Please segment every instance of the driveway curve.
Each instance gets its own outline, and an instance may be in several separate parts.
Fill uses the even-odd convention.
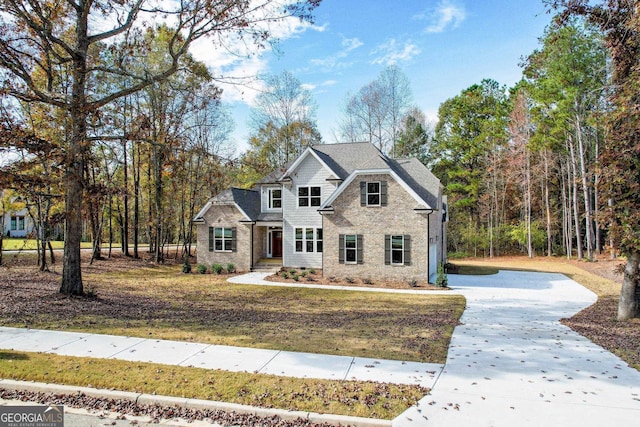
[[[640,372],[628,366],[624,361],[561,324],[559,319],[570,316],[597,301],[596,295],[562,274],[504,271],[495,275],[483,276],[448,275],[449,285],[467,298],[467,308],[453,334],[446,364],[431,393],[392,422],[394,426],[579,426],[636,425],[640,419]]]

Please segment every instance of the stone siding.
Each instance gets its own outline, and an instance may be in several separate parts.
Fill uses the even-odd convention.
[[[336,213],[323,215],[324,244],[323,263],[323,276],[328,277],[347,277],[376,280],[428,281],[429,222],[428,215],[416,213],[414,209],[418,206],[418,202],[399,184],[389,175],[363,175],[356,178],[340,195],[332,205]],[[411,265],[405,266],[385,265],[385,235],[411,235]],[[363,264],[339,264],[339,234],[359,234],[363,236]],[[387,181],[387,194],[388,202],[386,206],[370,207],[360,205],[360,181]],[[431,225],[432,230],[437,230],[437,225]],[[438,214],[437,210],[432,216]]]
[[[235,206],[225,205],[217,205],[210,208],[206,213],[204,217],[204,223],[197,224],[197,263],[206,265],[210,268],[213,263],[221,264],[225,269],[228,263],[233,263],[237,271],[250,271],[251,267],[250,241],[251,239],[251,225],[238,222],[244,217]],[[209,251],[209,227],[215,227],[236,228],[236,252],[221,252]]]

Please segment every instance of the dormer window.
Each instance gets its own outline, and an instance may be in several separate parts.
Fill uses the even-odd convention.
[[[273,189],[269,189],[269,209],[281,209],[282,207],[282,190],[279,188],[271,188]]]

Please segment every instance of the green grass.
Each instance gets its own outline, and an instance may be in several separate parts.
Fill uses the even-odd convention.
[[[2,249],[10,251],[21,250],[33,250],[37,249],[37,242],[35,239],[15,238],[10,238],[4,237],[2,243]],[[64,241],[53,241],[51,242],[53,249],[64,249]],[[81,242],[81,248],[92,248],[92,242]]]
[[[366,382],[299,379],[269,375],[234,372],[148,363],[137,363],[108,359],[66,357],[47,354],[16,352],[0,350],[0,377],[21,380],[120,390],[151,394],[222,401],[255,406],[272,407],[289,410],[306,411],[373,418],[392,419],[423,397],[429,390],[417,386],[382,384]]]

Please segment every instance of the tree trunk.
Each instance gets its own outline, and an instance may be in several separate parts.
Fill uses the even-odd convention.
[[[82,180],[84,155],[75,155],[79,147],[73,147],[81,144],[82,131],[77,128],[82,128],[84,124],[76,123],[80,120],[74,117],[74,140],[71,144],[68,162],[66,166],[63,183],[66,190],[65,209],[65,237],[62,280],[60,292],[69,295],[83,295],[83,285],[81,273],[81,266],[80,247],[82,232],[82,216],[81,212],[83,189]]]
[[[547,256],[551,257],[553,253],[553,244],[551,206],[550,207],[549,186],[549,166],[548,151],[545,147],[544,152],[544,198],[546,214],[547,247]]]
[[[88,147],[87,134],[87,118],[89,114],[86,95],[87,61],[89,44],[87,15],[83,15],[85,11],[81,9],[78,13],[75,31],[76,41],[76,48],[73,59],[71,105],[69,110],[71,122],[71,136],[66,156],[63,184],[66,193],[65,204],[65,237],[62,279],[60,292],[69,295],[83,295],[83,285],[81,271],[81,253],[80,248],[82,233],[83,175]]]
[[[585,155],[585,151],[580,118],[577,114],[576,119],[576,126],[578,143],[578,147],[580,167],[580,172],[583,191],[585,214],[585,230],[586,240],[587,258],[590,262],[593,257],[593,230],[590,196],[587,173]]]
[[[123,139],[123,184],[124,184],[123,188],[124,192],[123,199],[124,207],[123,222],[122,245],[124,255],[128,257],[130,256],[128,243],[129,237],[129,225],[128,221],[129,209],[128,196],[129,198],[128,183],[128,170],[127,147],[128,142],[127,139]],[[126,109],[126,102],[125,104],[125,111]],[[125,119],[126,117],[126,110],[125,112]]]
[[[578,196],[577,169],[577,162],[574,145],[570,136],[568,142],[570,150],[571,158],[572,179],[571,180],[572,186],[573,208],[573,214],[575,226],[576,243],[577,251],[577,257],[580,261],[583,259],[582,233],[581,229]]]
[[[525,211],[527,230],[527,252],[529,258],[534,258],[534,252],[532,242],[532,216],[531,177],[531,166],[530,153],[528,148],[524,145],[525,163],[525,186],[526,190],[525,193],[526,207],[525,205],[526,213]]]
[[[132,153],[132,163],[134,178],[134,207],[133,230],[133,240],[134,250],[133,257],[137,259],[139,258],[138,246],[139,238],[139,215],[140,209],[139,205],[140,183],[140,155],[141,157],[140,148],[140,144],[138,143]],[[137,159],[137,167],[136,164],[136,157]]]
[[[625,269],[618,310],[618,320],[623,321],[633,318],[640,317],[640,251],[637,250],[629,254]]]

